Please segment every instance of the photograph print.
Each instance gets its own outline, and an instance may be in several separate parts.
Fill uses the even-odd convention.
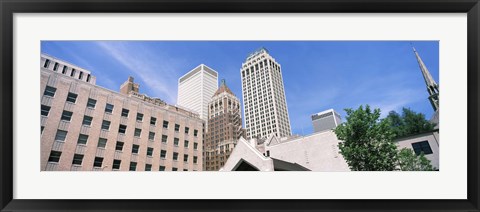
[[[295,171],[337,172],[360,171],[439,171],[439,41],[153,41],[42,41],[40,56],[41,137],[40,171]]]

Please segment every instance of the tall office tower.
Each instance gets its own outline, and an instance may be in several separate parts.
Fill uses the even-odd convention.
[[[213,96],[208,106],[208,124],[205,144],[204,148],[205,154],[205,170],[210,171],[215,171],[221,169],[228,158],[236,144],[239,138],[245,136],[245,131],[242,127],[242,123],[240,105],[239,99],[234,94],[227,86],[223,79],[221,85]]]
[[[180,109],[172,105],[166,104],[158,99],[131,91],[128,96],[92,84],[92,81],[83,78],[73,77],[60,71],[44,67],[46,60],[42,60],[40,71],[41,124],[40,170],[46,171],[203,171],[203,121],[197,113]],[[70,64],[68,67],[76,67],[75,70],[84,70]],[[60,64],[66,64],[60,61],[54,60]]]
[[[130,76],[129,76],[128,80],[121,85],[120,89],[120,93],[128,95],[131,91],[138,93],[139,93],[139,85],[138,83],[134,83],[134,78]]]
[[[250,54],[242,65],[241,71],[243,103],[245,115],[246,138],[265,138],[273,133],[278,137],[283,137],[291,135],[291,131],[282,75],[281,67],[264,47]]]
[[[433,78],[422,60],[419,55],[415,48],[412,47],[418,63],[425,81],[429,95],[429,100],[435,112],[439,109],[439,89],[438,85]]]
[[[177,105],[190,109],[200,114],[200,118],[206,121],[208,118],[208,104],[214,94],[218,88],[218,73],[214,70],[203,64],[201,64],[178,79],[178,90]]]
[[[339,114],[335,111],[332,109],[331,109],[315,114],[311,115],[314,132],[320,132],[333,129],[337,127],[337,126],[341,124],[341,118]]]

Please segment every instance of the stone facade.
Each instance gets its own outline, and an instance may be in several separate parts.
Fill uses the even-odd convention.
[[[231,152],[240,138],[245,136],[245,132],[242,126],[242,121],[240,107],[240,103],[238,99],[225,84],[225,81],[222,81],[222,85],[213,96],[208,106],[209,110],[208,129],[206,135],[204,150],[205,154],[205,171],[217,171],[222,167],[227,160]]]
[[[198,114],[167,104],[155,104],[137,96],[120,94],[79,79],[45,68],[41,67],[41,154],[40,171],[126,171],[130,170],[141,171],[149,170],[154,171],[162,170],[169,171],[201,171],[203,162],[202,154],[203,140],[203,123]]]

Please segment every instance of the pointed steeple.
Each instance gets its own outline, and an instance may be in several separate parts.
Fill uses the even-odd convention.
[[[221,84],[218,89],[213,96],[219,95],[220,94],[224,92],[226,92],[230,94],[235,96],[235,94],[227,87],[225,79],[222,79],[221,82]]]
[[[420,68],[426,84],[428,93],[429,93],[429,99],[434,111],[438,111],[439,107],[439,87],[438,85],[433,78],[422,60],[419,55],[415,48],[412,46],[414,52]]]

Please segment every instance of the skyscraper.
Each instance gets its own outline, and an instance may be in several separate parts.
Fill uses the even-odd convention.
[[[208,106],[209,111],[208,124],[204,149],[205,151],[205,170],[210,171],[215,171],[222,167],[228,158],[240,137],[244,137],[245,132],[242,128],[242,123],[240,105],[239,99],[234,94],[227,86],[223,79],[221,85],[213,96]]]
[[[268,50],[264,48],[261,48],[250,54],[242,65],[241,71],[243,106],[244,106],[246,135],[247,138],[264,138],[273,133],[278,137],[283,137],[291,135],[291,130],[285,94],[281,68],[280,64],[276,62],[274,58],[270,56]]]
[[[208,104],[214,94],[218,88],[218,73],[214,70],[203,64],[201,64],[186,74],[179,78],[178,83],[178,92],[177,105],[190,109],[200,114],[200,118],[207,121],[208,115]]]
[[[324,111],[311,115],[314,132],[319,132],[333,129],[337,127],[337,126],[341,124],[341,118],[339,114],[335,111],[333,109],[329,109],[329,110]]]

